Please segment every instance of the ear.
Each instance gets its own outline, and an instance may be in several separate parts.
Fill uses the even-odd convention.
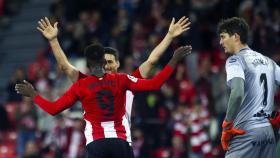
[[[120,62],[119,61],[115,62],[117,63],[117,70],[120,66]]]
[[[236,33],[234,33],[234,36],[235,40],[241,41],[240,40],[240,35]]]

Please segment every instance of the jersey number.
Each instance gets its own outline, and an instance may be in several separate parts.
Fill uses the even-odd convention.
[[[107,90],[101,90],[96,93],[96,95],[98,104],[100,108],[104,110],[106,109],[109,111],[104,115],[107,117],[112,116],[114,111],[114,97],[111,91]]]
[[[261,85],[264,81],[264,92],[263,105],[267,105],[267,99],[268,91],[267,82],[267,78],[265,73],[262,73],[260,77],[260,79]]]

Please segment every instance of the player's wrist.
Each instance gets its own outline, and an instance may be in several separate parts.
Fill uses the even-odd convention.
[[[166,37],[170,39],[171,39],[175,38],[174,31],[170,31],[170,29],[167,33]]]
[[[38,92],[34,90],[31,95],[31,98],[34,99],[38,94]]]
[[[50,43],[55,42],[57,42],[57,36],[54,37],[49,39],[48,39]]]
[[[228,130],[232,128],[233,126],[233,122],[231,121],[224,120],[222,126],[223,130]]]

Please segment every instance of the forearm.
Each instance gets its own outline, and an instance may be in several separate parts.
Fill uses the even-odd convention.
[[[167,33],[163,40],[155,47],[148,58],[144,63],[140,65],[139,70],[141,74],[142,77],[147,78],[148,78],[151,72],[152,68],[156,65],[160,58],[166,50],[172,41],[173,40],[172,36]]]
[[[67,67],[69,62],[68,61],[68,60],[63,51],[59,43],[57,38],[55,38],[49,41],[49,42],[54,54],[55,58],[56,59],[58,64],[61,68],[65,68]]]
[[[244,94],[244,80],[240,78],[235,78],[232,80],[231,87],[232,87],[230,97],[229,99],[227,111],[225,120],[229,122],[230,122],[234,121],[240,109],[240,108]]]
[[[49,101],[45,99],[39,95],[38,94],[35,98],[34,96],[34,102],[43,110],[51,115],[55,115],[61,112],[70,107],[75,103],[76,99],[76,97],[72,96],[67,93],[66,93],[54,102]]]
[[[49,42],[56,60],[57,60],[58,65],[61,70],[74,82],[78,79],[78,71],[75,67],[70,64],[68,60],[59,43],[57,38],[55,38],[49,41]]]
[[[170,65],[166,65],[164,69],[155,76],[154,77],[153,79],[147,80],[143,79],[138,79],[138,81],[136,83],[132,82],[131,83],[129,87],[132,91],[141,91],[154,90],[158,90],[171,75],[174,70]]]
[[[163,40],[154,48],[149,57],[147,61],[151,64],[154,65],[157,63],[162,55],[166,50],[169,46],[173,39],[171,35],[168,33],[167,33]]]

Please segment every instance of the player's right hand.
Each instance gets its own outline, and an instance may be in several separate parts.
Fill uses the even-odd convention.
[[[229,144],[231,140],[234,135],[242,135],[246,133],[244,130],[237,129],[233,128],[233,124],[232,122],[228,122],[224,120],[222,127],[223,127],[222,135],[221,139],[221,143],[224,150],[227,151],[229,147]]]
[[[40,19],[40,21],[38,21],[38,25],[37,29],[42,33],[44,37],[48,39],[49,41],[55,39],[57,37],[58,33],[58,27],[57,29],[58,22],[55,22],[53,26],[51,24],[48,18],[46,16],[44,19]]]
[[[32,83],[31,85],[28,81],[24,80],[23,83],[16,84],[15,87],[15,91],[19,94],[21,94],[27,97],[31,97],[34,98],[37,94],[37,93],[32,85]]]

